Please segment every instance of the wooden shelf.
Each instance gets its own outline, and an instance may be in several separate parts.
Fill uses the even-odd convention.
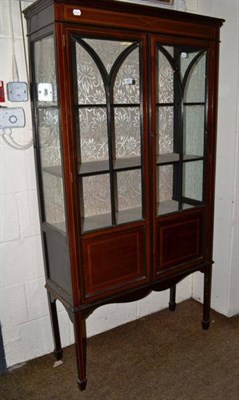
[[[157,164],[168,164],[176,162],[180,161],[179,160],[179,153],[166,153],[164,154],[159,154],[157,157]]]
[[[54,223],[54,224],[52,223],[53,226],[64,233],[66,233],[66,225],[65,221],[61,221],[61,222]]]
[[[129,169],[138,168],[141,166],[141,158],[139,157],[134,157],[130,158],[124,158],[116,159],[114,162],[114,169],[117,170],[125,170]]]
[[[79,164],[78,169],[78,173],[81,175],[92,175],[96,173],[108,172],[109,170],[109,160],[102,160],[100,161],[84,162]]]
[[[103,160],[101,161],[87,162],[79,164],[78,173],[81,175],[92,175],[105,172],[106,173],[110,172],[109,171],[109,160]],[[131,158],[123,158],[114,160],[113,165],[114,170],[118,171],[119,170],[126,170],[130,169],[139,168],[141,165],[141,158],[139,157],[133,157]]]
[[[111,212],[106,214],[96,215],[84,218],[82,218],[82,228],[83,232],[85,232],[95,230],[106,227],[112,226]],[[142,207],[137,207],[139,208],[127,209],[119,211],[116,213],[116,217],[117,225],[120,224],[126,223],[139,220],[142,220]]]
[[[117,224],[121,224],[134,221],[141,220],[142,220],[142,208],[140,207],[137,208],[129,209],[118,211],[116,216]]]
[[[158,205],[157,216],[162,215],[179,211],[179,202],[178,202],[174,200],[170,200],[159,203]],[[190,208],[194,207],[194,206],[189,204],[183,203],[182,209],[184,210]]]
[[[164,154],[159,154],[157,157],[157,165],[172,164],[180,161],[179,153],[166,153]],[[183,157],[183,161],[187,161],[203,160],[203,156],[184,154]]]
[[[193,155],[184,154],[183,157],[183,161],[192,161],[199,160],[203,160],[203,156]]]
[[[100,173],[109,173],[109,160],[103,160],[99,161],[85,162],[78,165],[78,174],[83,176],[84,175],[92,175]],[[141,166],[141,157],[133,157],[131,158],[126,158],[118,159],[114,161],[114,170],[125,170],[137,168]],[[58,166],[47,167],[43,168],[44,173],[45,172],[58,177],[62,177],[62,169],[60,165]]]
[[[45,172],[55,176],[58,177],[62,178],[62,166],[60,165],[58,166],[44,167],[43,170],[43,172]]]
[[[82,219],[82,230],[83,232],[90,231],[98,229],[105,227],[112,226],[111,213],[107,213],[107,214],[96,215],[83,218]]]

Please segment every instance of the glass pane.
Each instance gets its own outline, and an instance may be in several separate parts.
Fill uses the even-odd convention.
[[[164,166],[158,167],[158,215],[161,215],[177,211],[178,209],[178,202],[173,200],[173,165],[166,165]]]
[[[98,68],[91,56],[79,43],[76,43],[76,57],[77,75],[78,97],[78,104],[105,104],[106,102],[105,90],[102,77]]]
[[[159,203],[161,203],[167,201],[172,200],[173,194],[173,165],[166,165],[158,168],[158,181],[159,179],[158,186],[159,195],[158,197]]]
[[[158,154],[166,154],[173,153],[174,151],[174,111],[173,107],[160,107],[159,106],[157,115],[158,117],[157,124],[158,150]]]
[[[43,168],[42,178],[44,202],[45,220],[48,223],[54,226],[60,230],[64,232],[66,231],[65,220],[64,195],[63,191],[62,178],[45,172]]]
[[[173,103],[174,101],[174,73],[172,68],[168,60],[163,53],[159,50],[158,51],[158,69],[157,73],[158,81],[158,87],[157,102],[160,103]]]
[[[205,102],[206,80],[206,53],[204,53],[195,63],[191,70],[187,79],[186,85],[184,91],[184,102]],[[187,56],[187,62],[185,62],[185,58],[181,58],[181,69],[184,70],[188,64],[188,61],[192,61],[192,60],[198,53],[192,53]]]
[[[81,202],[83,206],[82,221],[83,227],[83,231],[91,230],[96,229],[102,227],[111,225],[111,213],[110,180],[108,174],[101,174],[103,175],[98,175],[86,177],[82,178],[82,185],[80,185],[80,189],[82,189],[81,197]]]
[[[66,230],[65,214],[64,193],[62,175],[62,162],[59,123],[59,112],[57,106],[57,99],[56,80],[55,63],[54,40],[52,36],[50,36],[34,43],[34,57],[35,83],[38,112],[38,123],[39,151],[41,166],[41,177],[44,214],[45,221],[50,224],[65,232]]]
[[[100,58],[104,65],[108,73],[110,73],[110,71],[114,63],[119,55],[128,47],[132,44],[132,42],[122,41],[118,41],[99,39],[84,39],[84,41],[90,45],[94,50]]]
[[[142,218],[142,206],[141,169],[133,170],[116,173],[117,175],[117,221],[118,224],[131,221],[137,220]]]
[[[41,165],[43,172],[42,176],[44,204],[45,210],[45,221],[57,227],[60,229],[65,231],[65,214],[63,190],[62,171],[62,164],[59,131],[59,121],[58,110],[50,108],[38,109],[38,118],[39,122],[38,131],[39,137]]]
[[[118,159],[122,158],[139,157],[141,154],[141,146],[140,123],[140,111],[138,107],[127,107],[123,108],[119,107],[115,109],[114,117],[115,123],[115,142],[116,158]]]
[[[80,159],[82,163],[86,162],[103,160],[107,160],[109,156],[108,151],[107,119],[106,110],[105,108],[83,108],[79,110],[79,115],[80,147]]]
[[[183,195],[184,197],[198,201],[203,201],[203,161],[197,161],[193,162],[185,162],[183,166]]]
[[[127,57],[121,66],[116,77],[114,88],[114,102],[119,104],[126,103],[130,104],[131,103],[140,103],[140,85],[139,62],[139,48],[134,49]]]
[[[204,135],[205,123],[204,106],[185,106],[184,109],[184,154],[187,156],[204,156]]]
[[[61,156],[61,152],[59,132],[59,114],[58,109],[54,108],[38,108],[38,120],[39,124],[38,128],[39,136],[40,147],[41,159],[41,164],[43,168],[48,167],[59,167],[59,175],[61,172],[61,163],[62,165]]]
[[[174,165],[166,165],[158,167],[158,209],[157,211],[158,215],[162,215],[182,210],[193,207],[192,205],[180,202],[179,199],[175,199],[173,194],[174,188],[174,176],[173,178],[174,170]]]
[[[55,61],[55,56],[54,39],[52,35],[48,37],[34,43],[34,66],[35,80],[37,95],[38,105],[45,105],[47,106],[52,105],[56,105],[57,101],[57,93]]]
[[[188,67],[195,57],[199,54],[200,50],[195,51],[193,50],[190,51],[190,49],[186,50],[185,48],[185,51],[181,51],[180,60],[180,74],[182,79],[183,79]]]
[[[162,46],[170,55],[173,59],[174,56],[174,47],[172,46]]]

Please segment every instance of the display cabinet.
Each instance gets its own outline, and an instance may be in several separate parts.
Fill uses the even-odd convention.
[[[85,320],[92,311],[104,304],[137,300],[151,292],[170,288],[169,309],[175,310],[176,284],[191,273],[201,271],[204,275],[203,329],[209,328],[212,256],[217,100],[219,32],[223,20],[200,16],[142,5],[109,0],[68,1],[54,0],[38,0],[24,11],[27,20],[32,87],[31,91],[36,165],[46,278],[56,355],[60,360],[62,353],[55,301],[60,300],[65,307],[74,325],[78,371],[78,382],[81,389],[86,387],[86,345]]]

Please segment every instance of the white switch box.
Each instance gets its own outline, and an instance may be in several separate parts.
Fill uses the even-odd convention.
[[[51,83],[39,83],[37,88],[38,96],[38,101],[42,101],[51,102],[53,101],[53,87]]]
[[[8,100],[12,102],[20,102],[27,101],[28,99],[28,90],[27,83],[25,82],[8,82],[7,86],[7,90]]]
[[[25,126],[25,114],[23,108],[16,108],[0,107],[0,129],[4,129],[11,128],[9,129],[16,128],[21,128]]]

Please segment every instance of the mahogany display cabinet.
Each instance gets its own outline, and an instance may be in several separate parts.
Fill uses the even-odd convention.
[[[152,291],[170,290],[169,309],[175,310],[176,284],[191,273],[201,271],[204,275],[203,329],[209,328],[212,258],[218,72],[219,32],[223,20],[137,4],[108,0],[38,0],[24,11],[27,21],[32,89],[31,93],[34,128],[34,142],[47,290],[57,359],[63,357],[56,310],[56,299],[61,301],[74,325],[79,387],[84,390],[86,383],[86,344],[85,321],[88,315],[98,307],[110,303],[138,300]]]

